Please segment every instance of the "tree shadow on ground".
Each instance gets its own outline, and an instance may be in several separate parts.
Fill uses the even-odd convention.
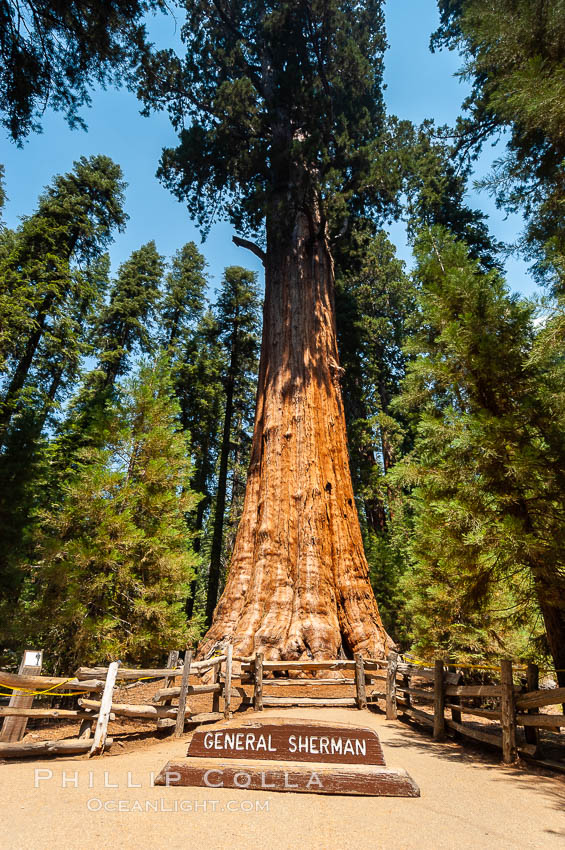
[[[395,738],[383,742],[386,747],[395,750],[409,749],[440,760],[464,764],[469,767],[485,770],[496,771],[496,781],[511,783],[520,790],[533,790],[551,803],[553,808],[562,813],[565,811],[565,782],[561,777],[551,770],[521,759],[514,765],[506,765],[502,763],[500,753],[494,748],[472,741],[459,741],[449,737],[440,742],[433,740],[427,728],[413,721],[402,721],[387,721],[386,727],[395,731]],[[546,833],[565,837],[565,830],[545,829]],[[531,778],[543,781],[523,782]]]

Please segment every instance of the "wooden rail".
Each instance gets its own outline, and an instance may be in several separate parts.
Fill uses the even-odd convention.
[[[439,740],[444,736],[446,728],[472,739],[501,748],[504,763],[512,763],[517,759],[519,750],[529,755],[535,755],[538,750],[540,728],[555,729],[565,728],[565,715],[540,715],[538,709],[543,706],[562,704],[565,699],[565,687],[548,690],[536,689],[527,692],[513,683],[513,669],[511,660],[501,660],[500,685],[465,685],[459,683],[460,674],[446,670],[441,660],[436,661],[433,669],[402,663],[396,663],[393,653],[388,660],[387,697],[387,717],[392,719],[398,712],[433,727],[434,738]],[[478,729],[463,722],[462,714],[491,720],[494,724]],[[494,699],[499,703],[498,709],[466,705],[461,700]],[[433,713],[414,707],[412,699],[433,702]],[[535,664],[528,665],[528,683],[538,683],[539,672]],[[420,684],[413,686],[410,682],[414,679],[433,682],[433,688],[427,689]],[[525,743],[518,743],[517,730],[519,726],[524,727]],[[397,682],[397,674],[402,676],[403,682]],[[451,717],[444,716],[447,709],[451,712]]]
[[[170,652],[167,668],[123,669],[117,662],[107,667],[81,667],[72,679],[48,676],[20,675],[0,671],[0,681],[9,687],[40,691],[48,697],[85,691],[103,697],[79,699],[79,709],[34,708],[14,705],[0,707],[0,717],[66,719],[75,718],[82,723],[78,738],[30,745],[24,744],[9,752],[26,754],[87,752],[99,754],[108,746],[107,722],[115,716],[151,720],[174,727],[177,735],[182,734],[185,725],[228,719],[232,714],[232,697],[238,697],[241,706],[253,705],[256,711],[274,707],[356,707],[363,710],[380,699],[385,699],[387,719],[408,718],[431,727],[435,740],[442,740],[448,731],[501,748],[505,764],[515,761],[519,751],[532,756],[539,752],[539,733],[540,729],[565,730],[565,715],[540,714],[540,708],[565,702],[565,688],[539,689],[539,671],[535,665],[528,665],[527,687],[514,686],[512,662],[502,661],[500,682],[496,684],[463,684],[461,673],[438,659],[431,668],[402,661],[393,651],[386,660],[365,658],[357,654],[354,659],[332,659],[293,661],[267,661],[261,652],[251,657],[235,657],[230,645],[221,654],[198,662],[192,662],[190,651],[186,651],[186,664],[178,664],[178,652]],[[126,688],[150,678],[163,679],[165,686],[155,691],[152,704],[137,705],[114,701],[116,682],[131,682]],[[213,697],[212,711],[193,714],[188,703],[189,696],[209,694]],[[462,719],[467,716],[489,720],[490,724],[477,728]],[[189,675],[208,676],[204,684],[190,684]],[[337,685],[344,696],[325,695]],[[517,734],[518,726],[524,729],[525,744]],[[315,695],[303,696],[305,688],[315,689]],[[238,685],[252,685],[252,695]],[[281,687],[290,689],[284,696],[277,695]]]

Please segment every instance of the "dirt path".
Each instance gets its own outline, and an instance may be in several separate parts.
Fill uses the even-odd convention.
[[[410,850],[507,850],[548,850],[565,847],[565,781],[523,769],[500,767],[496,757],[471,754],[455,743],[437,744],[403,724],[388,722],[381,715],[345,710],[286,710],[282,716],[341,721],[373,726],[379,733],[388,766],[405,768],[421,787],[421,799],[337,797],[221,789],[151,787],[151,771],[158,772],[168,759],[185,755],[187,739],[162,741],[150,747],[125,754],[116,749],[102,759],[57,759],[0,765],[2,794],[0,798],[1,846],[7,850],[153,850],[193,850]],[[282,714],[276,711],[264,711],[260,719]]]

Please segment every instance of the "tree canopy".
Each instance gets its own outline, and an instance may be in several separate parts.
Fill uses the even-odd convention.
[[[90,91],[94,85],[120,84],[147,47],[143,17],[151,10],[166,11],[167,5],[163,0],[105,0],[101,2],[86,0],[1,0],[0,5],[0,114],[11,138],[20,143],[31,132],[40,129],[42,115],[48,107],[62,111],[71,125],[85,126],[80,113],[81,106],[90,105]]]
[[[167,108],[181,139],[178,148],[164,150],[159,174],[178,197],[188,202],[189,211],[205,229],[219,212],[227,216],[239,231],[258,231],[269,207],[284,185],[288,203],[297,207],[322,202],[324,214],[340,228],[347,213],[390,201],[392,176],[375,182],[374,161],[382,146],[381,135],[385,121],[382,94],[383,55],[386,44],[381,0],[352,4],[338,0],[289,0],[273,4],[250,0],[240,3],[218,3],[207,0],[186,0],[186,22],[181,33],[187,52],[182,58],[169,49],[144,58],[145,73],[139,91],[148,108]]]

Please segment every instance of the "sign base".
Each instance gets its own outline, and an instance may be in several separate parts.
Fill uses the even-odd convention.
[[[375,765],[322,764],[298,762],[262,761],[192,757],[168,762],[155,780],[155,785],[168,786],[199,786],[213,789],[224,788],[243,790],[344,795],[413,797],[420,797],[419,787],[404,770]]]

